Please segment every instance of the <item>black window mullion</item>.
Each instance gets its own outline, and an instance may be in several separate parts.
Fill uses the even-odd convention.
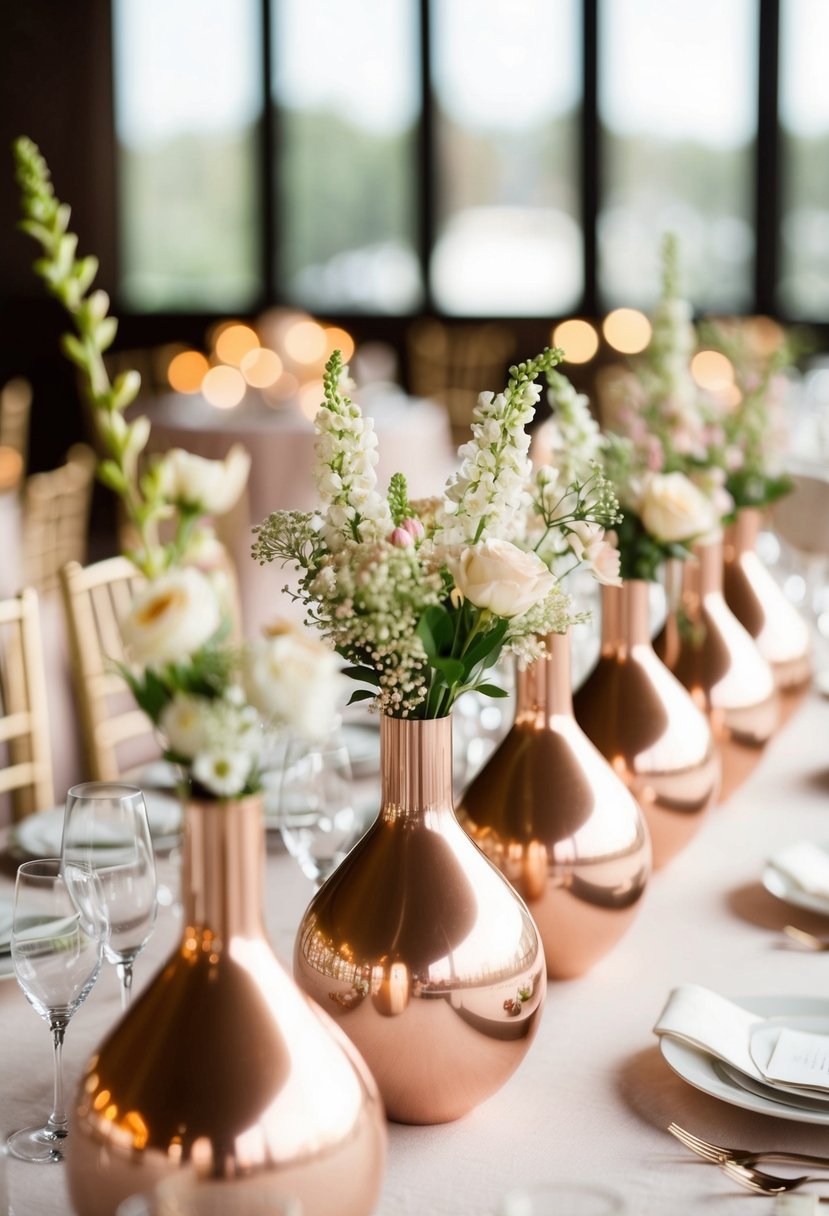
[[[262,53],[260,63],[262,78],[262,111],[259,136],[258,164],[261,216],[260,221],[262,290],[263,300],[266,305],[276,300],[278,280],[278,246],[276,241],[278,192],[275,187],[279,166],[278,125],[277,109],[272,96],[272,19],[271,0],[261,0]]]
[[[759,0],[758,84],[758,111],[755,162],[755,221],[754,308],[761,313],[774,315],[780,251],[779,228],[781,209],[780,173],[781,168],[779,123],[778,115],[779,78],[780,0]]]
[[[581,189],[580,207],[583,245],[583,265],[584,281],[582,311],[585,315],[594,316],[598,314],[597,261],[597,218],[600,199],[600,135],[598,105],[598,0],[583,0],[582,10],[583,30],[583,86],[580,129],[581,143],[580,183]]]
[[[431,255],[435,237],[435,209],[438,168],[435,157],[434,130],[434,100],[431,82],[431,37],[430,0],[419,0],[420,34],[421,104],[417,144],[417,249],[421,272],[424,293],[423,304],[426,312],[435,310],[430,277]]]

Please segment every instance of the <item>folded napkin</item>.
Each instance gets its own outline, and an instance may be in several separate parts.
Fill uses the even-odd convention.
[[[787,1026],[782,1018],[766,1019],[699,985],[686,984],[672,991],[654,1029],[656,1036],[668,1036],[690,1045],[731,1066],[747,1077],[770,1088],[797,1095],[825,1095],[829,1100],[829,1035],[812,1033],[809,1018],[797,1015],[785,1020],[799,1022],[802,1028]],[[818,1018],[811,1021],[829,1026],[829,1018]]]
[[[789,846],[770,860],[770,864],[780,873],[809,894],[829,899],[829,853],[810,841],[799,841]]]

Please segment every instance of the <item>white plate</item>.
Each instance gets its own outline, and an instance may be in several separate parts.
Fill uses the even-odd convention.
[[[20,852],[35,858],[60,856],[63,827],[64,807],[60,806],[28,816],[15,825],[12,832],[12,842]],[[181,808],[178,800],[155,792],[145,791],[145,800],[151,834],[156,849],[170,844],[181,830]]]
[[[795,1105],[787,1093],[785,1102],[765,1095],[762,1091],[751,1092],[726,1073],[710,1054],[663,1034],[658,1042],[664,1059],[675,1072],[690,1084],[708,1094],[730,1104],[764,1114],[790,1120],[829,1126],[829,1111],[822,1103],[820,1109],[815,1109],[810,1099],[804,1099],[804,1105]],[[774,1017],[797,1029],[799,1018],[829,1018],[829,998],[779,995],[737,999],[739,1004],[750,1011],[765,1017]]]
[[[794,906],[829,917],[829,899],[806,891],[791,878],[775,866],[773,861],[769,861],[764,868],[762,875],[762,883],[766,890],[782,901]],[[818,846],[829,854],[829,847],[822,844]]]

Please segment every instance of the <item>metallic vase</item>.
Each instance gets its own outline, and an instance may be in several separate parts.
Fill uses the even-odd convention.
[[[689,691],[697,704],[708,714],[721,752],[723,771],[721,797],[724,801],[744,781],[759,760],[760,750],[780,724],[780,704],[771,667],[763,657],[753,639],[729,609],[723,595],[723,552],[720,538],[695,544],[692,557],[683,562],[672,561],[667,564],[666,585],[669,609],[666,622],[654,644],[657,653]]]
[[[418,721],[383,717],[381,721],[382,798],[379,818],[313,898],[301,924],[295,946],[295,976],[301,987],[335,1017],[364,1057],[378,1083],[389,1118],[406,1123],[429,1124],[456,1120],[493,1094],[520,1064],[538,1028],[546,990],[544,953],[538,931],[523,901],[465,833],[453,813],[451,717]]]
[[[762,516],[759,509],[743,508],[726,531],[724,547],[724,589],[727,605],[754,639],[759,651],[771,666],[778,689],[787,692],[799,690],[809,683],[811,672],[809,627],[758,557],[756,547]]]
[[[382,1180],[387,1135],[382,1106],[373,1080],[351,1044],[299,990],[278,963],[266,937],[261,911],[264,851],[261,800],[252,798],[233,803],[191,802],[185,808],[183,891],[185,929],[178,947],[91,1059],[79,1092],[68,1152],[69,1184],[74,1210],[87,1216],[112,1216],[125,1196],[145,1191],[180,1166],[194,1165],[200,1173],[218,1180],[248,1175],[259,1182],[247,1192],[257,1207],[235,1200],[234,1216],[261,1211],[262,1196],[272,1191],[297,1197],[304,1216],[330,1216],[332,1194],[337,1196],[337,1213],[366,1216],[373,1211]]]
[[[516,673],[516,713],[512,728],[461,798],[457,816],[465,829],[525,899],[542,936],[549,978],[566,979],[583,974],[611,949],[631,924],[644,892],[651,865],[650,839],[637,801],[575,721],[573,713],[570,668],[570,634],[550,634],[545,640],[547,657]]]
[[[691,840],[720,790],[720,761],[709,722],[682,685],[655,654],[650,638],[649,583],[632,579],[619,587],[602,587],[602,640],[598,662],[573,699],[578,723],[634,794],[645,816],[652,843],[654,869],[663,866]]]

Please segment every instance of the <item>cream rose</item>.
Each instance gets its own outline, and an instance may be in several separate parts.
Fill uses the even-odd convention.
[[[220,605],[209,580],[196,569],[188,567],[166,573],[153,580],[136,596],[126,617],[121,623],[122,635],[130,657],[142,666],[157,666],[187,658],[202,646],[218,629],[221,623]]]
[[[639,514],[646,529],[656,539],[663,542],[684,542],[707,532],[716,526],[718,521],[712,504],[684,474],[676,472],[667,474],[655,474],[646,483],[641,501]]]
[[[178,448],[170,450],[162,460],[162,488],[169,499],[208,514],[221,515],[230,510],[238,500],[247,481],[251,460],[249,453],[237,443],[230,450],[224,460],[210,460]]]
[[[248,699],[266,717],[278,725],[287,727],[296,735],[309,739],[322,737],[334,728],[348,684],[347,678],[341,674],[339,657],[301,626],[279,623],[269,637],[249,645],[243,659],[243,682]]]
[[[557,582],[537,554],[520,549],[509,541],[489,539],[481,543],[463,549],[453,569],[456,585],[464,597],[479,608],[489,609],[498,616],[509,618],[522,615],[551,592]]]

